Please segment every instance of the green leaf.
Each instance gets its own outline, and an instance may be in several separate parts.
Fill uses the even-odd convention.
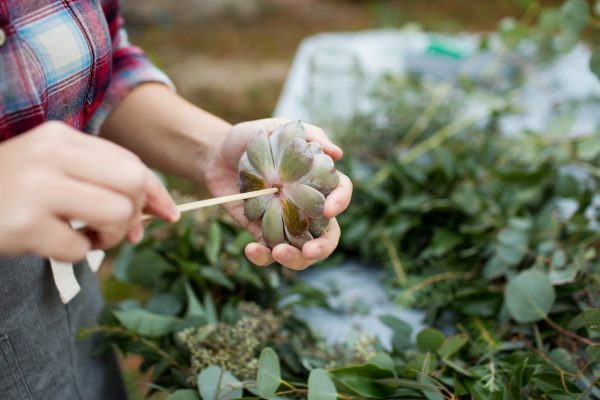
[[[187,389],[180,389],[182,390],[177,390],[169,395],[166,400],[199,400],[199,396],[195,390]]]
[[[153,287],[161,283],[162,279],[162,275],[168,272],[174,271],[174,267],[167,262],[161,255],[151,250],[143,250],[143,251],[135,255],[131,261],[127,269],[127,281],[148,287]]]
[[[496,248],[496,253],[500,260],[509,265],[515,265],[519,263],[526,254],[528,246],[528,235],[520,229],[508,228],[499,232],[498,237],[498,244]]]
[[[326,370],[318,368],[320,369],[315,369],[310,372],[308,380],[308,400],[337,400],[337,390],[329,374]]]
[[[219,255],[221,247],[222,239],[222,231],[220,226],[217,221],[213,221],[210,225],[207,233],[206,242],[204,246],[204,251],[206,256],[208,260],[211,265],[216,265],[219,259]]]
[[[212,267],[202,267],[199,272],[202,277],[211,282],[224,287],[230,290],[234,290],[235,286],[231,280],[220,270]]]
[[[594,7],[594,13],[598,16],[600,16],[600,0],[596,0]]]
[[[411,341],[412,327],[405,322],[395,317],[387,315],[383,315],[379,317],[382,322],[393,330],[392,343],[395,349],[399,352],[405,351],[407,347],[411,346]]]
[[[600,362],[600,345],[591,345],[586,348],[585,352],[589,362],[591,363],[595,363]]]
[[[234,376],[229,371],[225,371],[217,366],[213,365],[202,370],[197,377],[197,382],[199,393],[203,400],[232,400],[242,397],[243,393],[243,384]]]
[[[187,301],[186,317],[193,317],[195,316],[200,317],[204,317],[205,313],[203,308],[199,300],[193,290],[189,282],[185,282],[185,289]]]
[[[368,364],[372,364],[382,369],[391,371],[395,376],[396,374],[395,369],[395,365],[393,360],[388,354],[384,353],[377,353],[368,359],[367,362]]]
[[[444,358],[448,358],[454,354],[458,351],[467,343],[468,339],[468,335],[464,333],[448,337],[447,337],[437,351],[440,356]]]
[[[545,318],[551,309],[556,299],[556,294],[554,289],[547,274],[537,270],[532,269],[522,272],[510,281],[505,291],[504,298],[509,313],[513,319],[520,323],[528,323],[540,320]]]
[[[131,309],[127,310],[118,310],[112,311],[121,324],[130,330],[143,336],[150,337],[158,337],[163,336],[171,332],[175,324],[178,320],[174,317],[170,316],[155,314],[142,309]]]
[[[443,386],[439,384],[433,379],[424,373],[420,373],[418,377],[419,382],[424,385],[426,385],[429,387],[426,389],[422,389],[422,392],[428,400],[446,400],[439,388],[439,387]]]
[[[592,54],[591,56],[590,63],[590,70],[595,74],[598,79],[600,79],[600,49],[596,49]]]
[[[394,391],[393,387],[379,383],[378,380],[393,377],[393,372],[386,369],[379,368],[378,366],[371,364],[364,364],[362,365],[342,368],[331,371],[336,380],[353,392],[360,396],[378,398],[386,398],[391,395]]]
[[[582,319],[586,327],[592,330],[600,330],[600,308],[593,309],[585,310],[582,314]]]
[[[204,305],[205,316],[208,323],[215,324],[218,322],[217,310],[212,297],[209,291],[205,291],[204,297],[203,301]]]
[[[418,333],[416,338],[417,346],[422,353],[431,352],[435,353],[440,347],[444,343],[445,337],[442,332],[434,328],[425,328]]]
[[[112,265],[112,275],[116,277],[120,281],[126,282],[128,279],[128,267],[131,261],[135,257],[136,248],[133,244],[125,243],[120,247],[119,253]]]
[[[281,382],[281,375],[279,359],[275,351],[271,348],[267,346],[261,353],[258,364],[257,383],[257,392],[262,398],[269,399],[275,396]]]
[[[159,293],[152,296],[148,302],[146,306],[147,310],[154,313],[174,316],[178,314],[182,309],[183,305],[179,298],[174,295],[170,293]]]
[[[573,47],[579,39],[579,36],[587,23],[590,12],[589,5],[587,0],[567,0],[561,8],[561,26],[563,33],[561,47],[566,51]]]
[[[573,373],[577,371],[577,365],[572,354],[567,350],[563,348],[557,348],[552,350],[549,354],[551,360],[555,362],[560,368],[568,372]]]

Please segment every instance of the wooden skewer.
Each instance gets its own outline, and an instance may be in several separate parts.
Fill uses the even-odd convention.
[[[248,199],[277,193],[279,189],[277,188],[271,188],[232,195],[224,196],[203,200],[180,204],[176,206],[180,212],[184,212],[198,209],[230,202]],[[141,219],[144,221],[155,217],[154,215],[144,214]]]

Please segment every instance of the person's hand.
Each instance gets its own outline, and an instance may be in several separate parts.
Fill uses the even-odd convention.
[[[324,208],[324,215],[331,219],[330,225],[323,236],[305,243],[301,250],[287,244],[279,244],[272,251],[263,244],[260,221],[251,222],[244,215],[243,201],[225,204],[224,208],[239,224],[255,236],[257,241],[248,245],[245,250],[246,256],[254,263],[261,266],[266,266],[275,261],[289,268],[300,270],[306,268],[321,259],[328,257],[337,246],[340,235],[340,229],[335,217],[347,208],[350,202],[352,190],[352,184],[348,177],[339,172],[340,181],[339,186],[327,196]],[[238,163],[249,141],[260,128],[264,128],[269,135],[277,128],[288,121],[283,119],[266,119],[242,123],[234,126],[218,146],[207,166],[204,179],[208,188],[214,196],[221,196],[239,193],[238,182]],[[321,128],[304,123],[307,135],[307,140],[319,142],[322,146],[325,153],[331,156],[334,161],[342,158],[342,150],[329,140]]]
[[[115,245],[125,238],[133,242],[139,241],[144,233],[140,217],[142,212],[148,212],[168,221],[175,221],[180,217],[172,199],[155,175],[132,153],[103,139],[83,134],[59,122],[48,122],[17,137],[0,144],[0,184],[2,191],[0,198],[0,254],[14,255],[31,253],[65,262],[73,262],[83,259],[87,251],[93,248],[107,248]],[[87,225],[86,230],[76,231],[69,226],[69,221],[81,221]]]

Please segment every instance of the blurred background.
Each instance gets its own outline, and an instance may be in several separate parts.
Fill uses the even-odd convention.
[[[522,18],[532,1],[524,0],[488,0],[484,2],[468,0],[191,0],[123,0],[123,13],[131,42],[143,48],[152,61],[173,80],[180,94],[195,104],[233,123],[272,116],[301,41],[316,33],[357,31],[383,28],[400,28],[411,24],[432,32],[449,33],[494,31],[505,17]],[[136,370],[141,360],[132,355],[126,359],[124,365],[130,393],[132,399],[142,398],[148,387],[148,377],[140,376]],[[140,295],[132,288],[109,277],[110,267],[100,271],[104,281],[104,290],[108,302]],[[545,0],[536,2],[544,6],[559,6],[561,0]]]
[[[493,31],[503,17],[521,17],[531,2],[527,0],[488,0],[484,3],[467,0],[180,0],[123,0],[123,11],[131,41],[145,50],[151,59],[169,75],[182,95],[194,103],[222,117],[232,123],[266,117],[272,114],[296,50],[303,38],[320,32],[343,31],[401,27],[407,24],[419,24],[424,30],[453,33],[464,31]],[[543,5],[559,5],[561,1],[546,0],[538,2]]]

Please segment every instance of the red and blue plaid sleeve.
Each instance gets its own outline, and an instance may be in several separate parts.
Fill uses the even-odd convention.
[[[174,90],[174,85],[165,74],[150,62],[141,49],[130,44],[128,40],[127,33],[123,26],[123,20],[120,14],[120,0],[106,0],[103,4],[103,9],[108,25],[112,42],[112,73],[109,85],[100,103],[88,122],[85,131],[94,134],[98,133],[103,122],[111,111],[127,93],[140,84],[148,82],[157,82],[165,84]]]

